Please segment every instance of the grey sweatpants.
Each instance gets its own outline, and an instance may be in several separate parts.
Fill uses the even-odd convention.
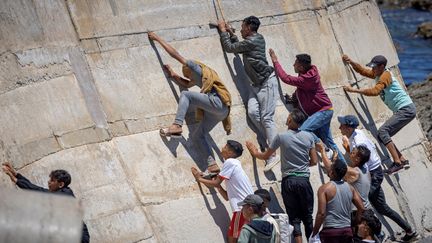
[[[385,145],[386,145],[391,142],[391,137],[395,135],[398,132],[411,121],[415,118],[416,114],[416,108],[414,104],[414,103],[411,104],[403,107],[393,114],[393,116],[388,120],[379,128],[378,133],[378,137],[379,141]]]
[[[179,103],[174,124],[182,125],[189,107],[200,108],[204,110],[203,118],[194,132],[191,136],[191,138],[197,147],[203,147],[198,151],[202,151],[207,161],[208,166],[216,162],[214,156],[210,143],[206,140],[206,135],[215,127],[217,123],[225,119],[229,111],[227,106],[223,104],[219,96],[215,93],[211,92],[207,94],[191,91],[182,91],[180,96]]]
[[[258,134],[258,141],[262,147],[267,147],[273,140],[277,133],[277,131],[274,120],[274,117],[276,105],[276,98],[278,94],[278,88],[277,79],[275,73],[272,73],[267,80],[260,87],[251,86],[251,90],[248,102],[248,108],[247,112],[255,128],[262,134]],[[260,141],[260,136],[265,135],[264,141]],[[268,144],[262,144],[266,142]]]

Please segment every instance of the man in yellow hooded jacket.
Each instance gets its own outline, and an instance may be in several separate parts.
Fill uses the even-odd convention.
[[[185,88],[189,88],[195,85],[201,88],[201,92],[187,91],[182,91],[179,99],[179,103],[175,119],[172,125],[166,128],[160,129],[160,136],[180,137],[182,133],[182,128],[186,113],[189,107],[193,106],[197,108],[196,113],[196,119],[200,122],[197,129],[194,132],[191,137],[195,144],[203,146],[208,165],[208,172],[218,172],[220,170],[215,161],[211,146],[205,137],[218,122],[222,121],[225,130],[229,135],[231,132],[231,124],[229,116],[231,104],[231,96],[215,71],[204,64],[200,62],[186,59],[178,53],[175,49],[159,36],[153,32],[149,32],[148,35],[150,40],[157,42],[165,49],[169,55],[178,61],[183,65],[182,69],[184,77],[177,75],[169,65],[164,65],[165,70],[170,78],[174,80],[178,85]]]

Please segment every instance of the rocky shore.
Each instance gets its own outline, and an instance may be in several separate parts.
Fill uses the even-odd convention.
[[[420,83],[416,83],[409,86],[407,88],[410,95],[416,105],[417,109],[417,118],[419,119],[423,129],[429,141],[432,141],[432,82],[432,72],[425,81]]]
[[[382,6],[380,7],[397,8],[407,8],[411,7],[418,10],[425,11],[432,11],[432,0],[377,0],[377,3]]]

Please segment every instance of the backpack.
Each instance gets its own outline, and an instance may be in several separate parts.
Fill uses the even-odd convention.
[[[278,223],[280,234],[280,242],[283,243],[290,243],[294,242],[293,232],[294,228],[293,226],[289,224],[289,219],[287,214],[283,213],[278,213],[280,214],[270,214],[276,221]]]

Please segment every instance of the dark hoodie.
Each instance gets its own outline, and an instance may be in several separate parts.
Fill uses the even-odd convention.
[[[255,218],[248,224],[244,225],[240,233],[240,235],[238,239],[238,243],[275,243],[276,241],[276,234],[274,228],[274,226],[269,222],[260,218]]]
[[[309,116],[319,111],[323,111],[332,108],[332,104],[329,98],[321,84],[320,80],[320,76],[317,68],[314,64],[305,74],[299,74],[298,77],[292,76],[287,74],[283,69],[279,62],[274,62],[275,71],[278,76],[284,83],[297,87],[297,88],[294,94],[297,98],[301,109]]]
[[[50,192],[48,189],[35,185],[32,183],[26,178],[19,173],[18,172],[16,177],[17,179],[16,185],[22,189],[38,191],[43,192]],[[90,238],[89,233],[87,227],[85,223],[83,223],[83,228],[81,242],[84,243],[88,243],[90,242]],[[68,187],[64,187],[59,190],[51,193],[65,195],[75,197],[73,191]]]

